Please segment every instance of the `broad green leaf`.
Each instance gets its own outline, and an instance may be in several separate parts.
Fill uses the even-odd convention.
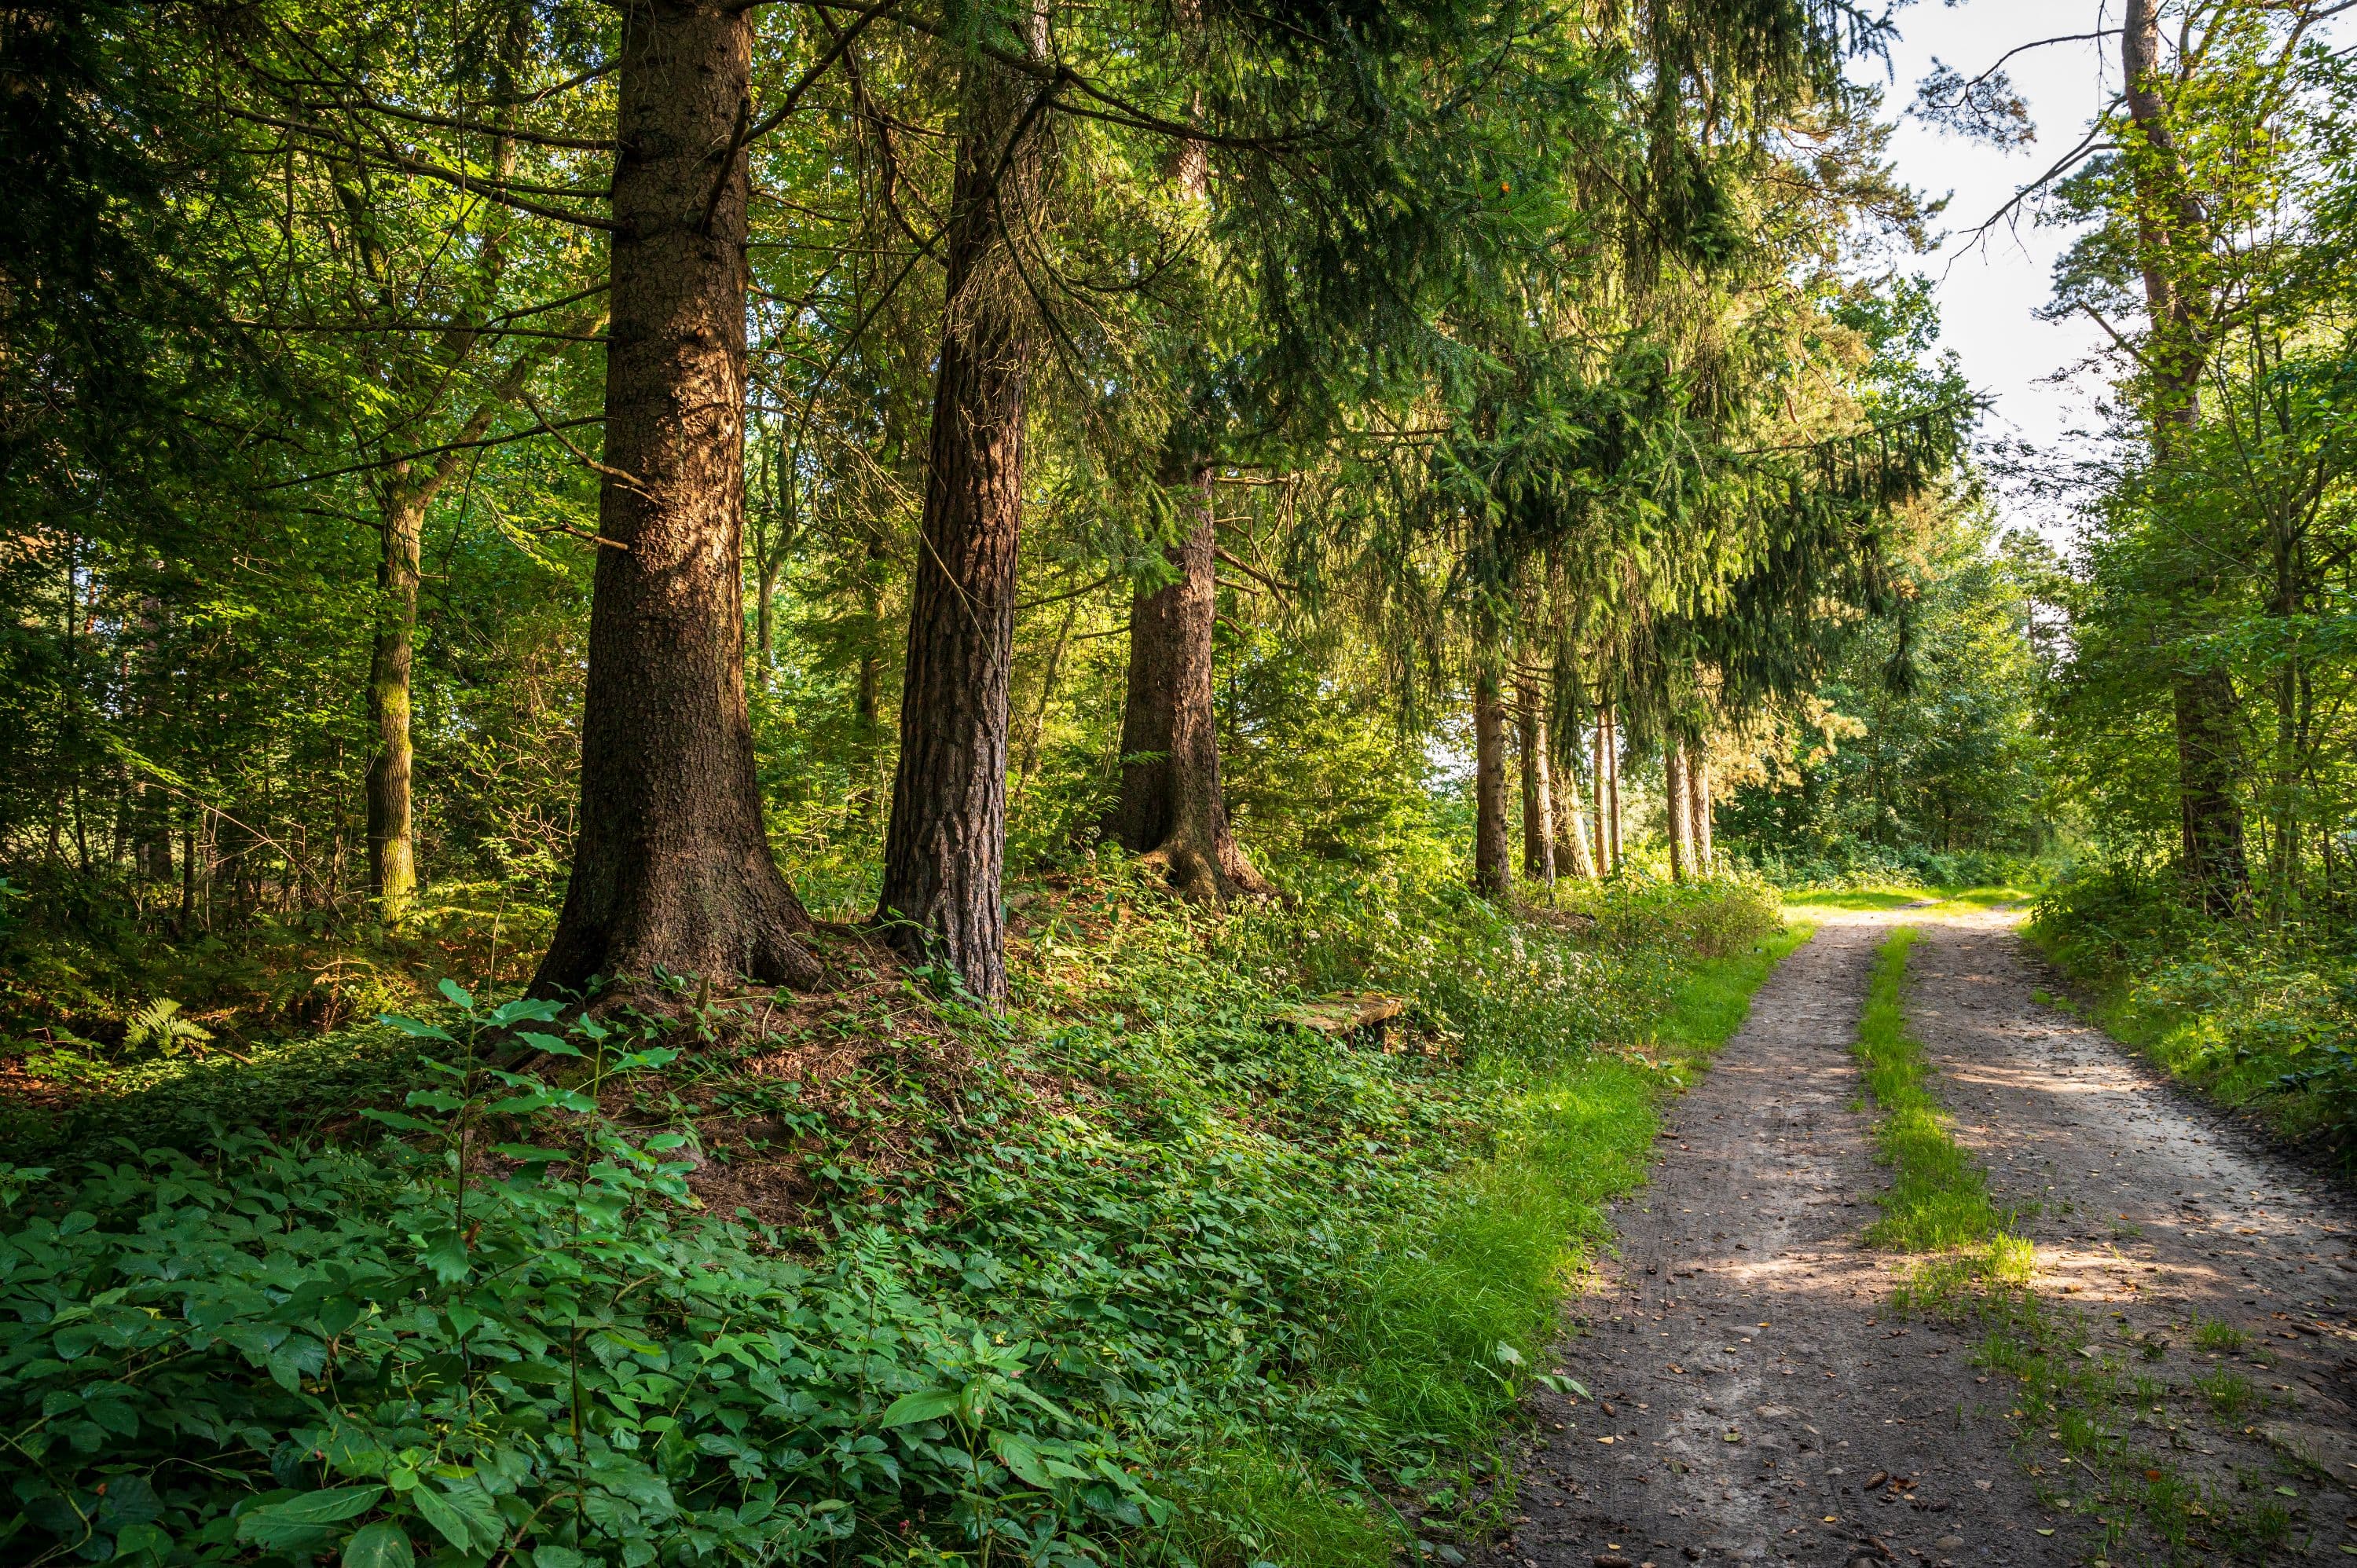
[[[475,1004],[473,996],[454,981],[447,977],[438,982],[437,989],[445,997],[462,1009],[472,1012]]]
[[[994,1431],[989,1436],[989,1446],[1016,1476],[1029,1485],[1045,1490],[1052,1485],[1039,1450],[1024,1437],[1012,1432]]]
[[[400,1525],[389,1520],[380,1520],[362,1527],[345,1544],[341,1557],[341,1568],[410,1568],[415,1560],[413,1545],[406,1532]]]
[[[460,1550],[488,1553],[499,1548],[505,1531],[492,1499],[477,1482],[470,1478],[451,1485],[446,1491],[422,1485],[409,1496],[425,1520],[453,1545]]]
[[[239,1517],[236,1536],[269,1550],[296,1550],[317,1538],[325,1528],[352,1519],[372,1508],[385,1491],[381,1485],[328,1488],[302,1494],[249,1509]]]
[[[888,1429],[943,1417],[956,1409],[961,1396],[955,1391],[937,1390],[903,1395],[894,1401],[884,1412],[880,1425]]]

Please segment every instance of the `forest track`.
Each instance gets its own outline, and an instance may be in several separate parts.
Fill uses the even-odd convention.
[[[1873,1162],[1852,1043],[1877,946],[1901,923],[1922,933],[1910,957],[1906,1017],[1942,1075],[1932,1084],[2002,1206],[2037,1205],[2015,1228],[2035,1241],[2040,1308],[2087,1324],[2094,1351],[2168,1387],[2164,1414],[2139,1404],[2130,1439],[2194,1482],[2290,1510],[2293,1528],[2276,1552],[2321,1562],[2357,1541],[2346,1485],[2357,1477],[2357,1328],[2342,1304],[2357,1295],[2348,1197],[2173,1089],[2112,1041],[2032,997],[2055,982],[2003,915],[1914,909],[1831,916],[1756,993],[1749,1020],[1696,1086],[1668,1107],[1652,1181],[1618,1205],[1620,1251],[1592,1278],[1554,1367],[1586,1383],[1598,1402],[1534,1394],[1543,1438],[1526,1455],[1518,1515],[1500,1553],[1537,1568],[1697,1562],[2065,1564],[2102,1558],[2106,1547],[2086,1509],[2052,1506],[2074,1488],[2066,1450],[2012,1417],[2017,1381],[1975,1362],[1982,1331],[1894,1312],[1892,1295],[1917,1261],[1864,1244],[1887,1174]],[[2250,1380],[2267,1407],[2220,1417],[2191,1385],[2223,1369]],[[2200,1319],[2231,1323],[2249,1338],[2243,1355],[2193,1341]],[[1911,1485],[1867,1490],[1878,1472]]]

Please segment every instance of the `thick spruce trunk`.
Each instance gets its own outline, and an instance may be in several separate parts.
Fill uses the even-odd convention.
[[[1163,867],[1175,888],[1192,899],[1217,906],[1237,897],[1265,897],[1273,890],[1253,867],[1236,840],[1225,808],[1216,725],[1213,656],[1216,596],[1212,475],[1208,464],[1193,464],[1189,480],[1194,498],[1188,534],[1169,553],[1175,580],[1133,599],[1129,668],[1123,728],[1121,791],[1109,825],[1121,843]]]
[[[625,9],[620,67],[600,532],[604,539],[595,576],[582,740],[580,833],[565,905],[533,988],[541,994],[581,990],[593,975],[648,978],[654,970],[809,986],[821,971],[802,940],[811,922],[774,861],[764,832],[746,692],[743,584],[747,169],[737,134],[750,107],[751,12],[710,0],[646,0]]]
[[[1006,238],[1028,231],[1042,165],[1032,85],[1023,74],[978,54],[970,55],[945,242],[947,299],[930,432],[930,463],[913,585],[901,709],[901,749],[894,781],[878,914],[895,945],[911,958],[947,962],[974,996],[994,1002],[1006,994],[1001,902],[1011,667],[1028,378],[1033,356],[1034,324]]]
[[[1555,804],[1552,774],[1553,763],[1544,711],[1536,693],[1526,683],[1518,687],[1518,739],[1520,744],[1524,874],[1552,888],[1556,878]]]
[[[1512,886],[1506,802],[1508,790],[1504,750],[1504,711],[1499,672],[1493,661],[1485,661],[1476,675],[1474,697],[1474,721],[1476,749],[1476,836],[1473,886],[1487,897],[1504,898]]]

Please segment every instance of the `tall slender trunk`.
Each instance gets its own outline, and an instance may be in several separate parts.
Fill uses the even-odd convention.
[[[748,175],[739,134],[750,110],[751,12],[716,0],[646,0],[625,9],[619,79],[600,536],[591,617],[583,727],[579,839],[565,902],[533,986],[540,994],[583,989],[594,975],[646,978],[654,969],[810,986],[821,970],[802,940],[812,924],[769,849],[755,769],[744,657],[743,571]]]
[[[1665,781],[1665,818],[1672,880],[1681,883],[1688,880],[1692,870],[1691,825],[1689,813],[1686,759],[1683,743],[1666,735],[1663,741]]]
[[[1609,814],[1609,846],[1612,869],[1617,873],[1624,866],[1621,804],[1620,788],[1620,736],[1616,711],[1609,707],[1605,711],[1606,809]]]
[[[2144,144],[2126,154],[2136,206],[2138,263],[2146,295],[2149,331],[2146,357],[2153,382],[2152,426],[2156,458],[2166,465],[2200,421],[2200,384],[2207,353],[2203,335],[2206,303],[2181,274],[2184,255],[2203,244],[2203,214],[2186,182],[2161,89],[2159,0],[2125,0],[2121,43],[2126,103]],[[2240,913],[2249,906],[2249,879],[2237,787],[2241,769],[2232,682],[2219,671],[2181,663],[2171,671],[2172,711],[2179,753],[2181,854],[2184,871],[2196,902],[2214,914]]]
[[[1607,799],[1609,729],[1607,710],[1601,703],[1596,704],[1592,740],[1590,787],[1595,864],[1599,876],[1609,875],[1615,868],[1611,854]]]
[[[1715,874],[1715,856],[1711,775],[1707,757],[1698,748],[1689,754],[1688,795],[1692,858],[1697,875],[1707,876]]]
[[[1010,249],[1031,228],[1043,166],[1039,93],[1028,77],[977,52],[968,56],[952,199],[944,233],[947,299],[930,431],[931,458],[913,585],[901,711],[901,748],[893,789],[878,916],[904,954],[948,962],[974,996],[995,1001],[1006,994],[1001,900],[1009,697],[1028,377],[1034,353],[1034,327]],[[1044,53],[1044,12],[1035,12],[1031,50]]]
[[[2173,682],[2174,716],[2179,755],[2181,846],[2185,873],[2199,905],[2212,914],[2233,915],[2246,911],[2250,900],[2243,813],[2237,797],[2241,750],[2235,696],[2225,674],[2214,670],[2178,671]]]
[[[414,648],[418,610],[422,531],[431,503],[460,469],[468,446],[488,430],[500,411],[512,404],[533,371],[554,354],[553,346],[522,349],[466,420],[451,446],[419,477],[407,461],[392,467],[382,510],[377,610],[367,694],[368,730],[371,746],[365,794],[371,892],[385,918],[398,920],[414,896],[417,882],[413,797],[414,758],[412,732]],[[604,321],[602,311],[581,324],[590,331]]]
[[[1589,825],[1590,813],[1583,811],[1577,760],[1584,742],[1577,721],[1570,727],[1570,736],[1561,753],[1560,785],[1554,793],[1557,811],[1555,859],[1558,872],[1580,880],[1595,880],[1598,873]]]
[[[1555,811],[1551,755],[1544,707],[1529,682],[1518,685],[1518,739],[1520,745],[1524,875],[1542,880],[1551,892],[1556,878]]]
[[[1476,749],[1476,836],[1473,886],[1490,897],[1503,898],[1511,892],[1512,878],[1506,817],[1507,785],[1504,753],[1504,714],[1500,675],[1495,660],[1485,656],[1476,674],[1474,695],[1474,721]]]
[[[367,692],[371,754],[365,782],[370,888],[385,918],[398,920],[414,896],[416,884],[413,828],[412,672],[420,570],[420,534],[428,497],[408,483],[406,464],[393,470],[393,496],[382,511],[376,620]]]
[[[1014,807],[1018,808],[1035,769],[1044,732],[1045,720],[1052,701],[1062,661],[1077,617],[1080,603],[1068,604],[1042,675],[1039,695],[1025,738],[1014,795]]]
[[[1236,897],[1264,897],[1272,891],[1237,843],[1225,806],[1217,736],[1213,658],[1216,599],[1213,473],[1209,463],[1194,459],[1188,464],[1193,510],[1187,535],[1168,554],[1178,575],[1172,582],[1132,600],[1130,659],[1123,728],[1121,788],[1110,824],[1117,840],[1163,868],[1174,886],[1189,897],[1216,906]]]

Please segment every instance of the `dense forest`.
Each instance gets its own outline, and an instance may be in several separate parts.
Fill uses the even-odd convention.
[[[1480,1541],[1497,1428],[1538,1369],[1563,1273],[1639,1167],[1657,1093],[1695,1069],[1783,947],[1780,888],[2040,882],[2043,940],[2199,1069],[2336,1128],[2356,1087],[2350,682],[2352,85],[2321,4],[2130,5],[2111,48],[2120,94],[2013,210],[2073,232],[2050,308],[2104,324],[2110,427],[2066,452],[1994,455],[1917,259],[1953,219],[1889,160],[1898,113],[2003,144],[2033,134],[2004,73],[1936,73],[1903,109],[1877,88],[1892,23],[1833,0],[1673,0],[1547,10],[1480,3],[458,0],[430,11],[359,0],[76,0],[0,12],[0,1428],[20,1458],[0,1520],[11,1560],[457,1562],[1384,1562],[1399,1541]],[[2010,516],[2027,493],[2078,520],[2066,539]]]

